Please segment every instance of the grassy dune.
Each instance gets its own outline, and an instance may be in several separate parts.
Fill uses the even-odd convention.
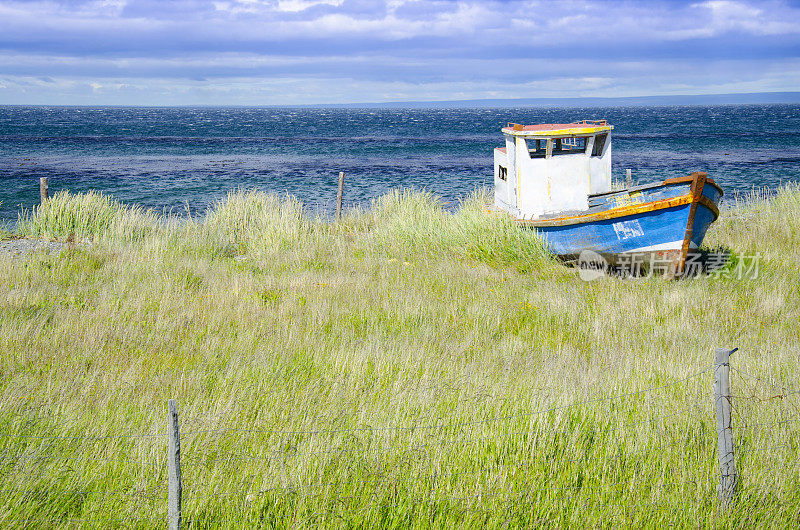
[[[789,186],[772,198],[755,195],[748,201],[728,206],[707,237],[707,246],[731,249],[734,259],[725,274],[673,281],[660,278],[579,280],[577,272],[550,259],[534,235],[483,211],[484,196],[476,194],[450,215],[430,193],[393,192],[334,224],[310,217],[295,199],[255,193],[233,193],[204,216],[182,222],[121,205],[99,194],[57,196],[19,219],[18,234],[78,242],[60,255],[33,254],[22,260],[0,259],[0,525],[32,527],[157,527],[166,516],[166,400],[176,398],[181,416],[185,522],[192,527],[465,527],[574,526],[794,526],[800,522],[797,404],[800,316],[800,189]],[[739,346],[733,358],[734,425],[742,481],[738,500],[727,513],[716,506],[717,463],[711,365],[716,346]],[[760,252],[758,279],[737,278],[735,265]]]

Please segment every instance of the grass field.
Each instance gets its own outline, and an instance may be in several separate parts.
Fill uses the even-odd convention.
[[[164,527],[166,506],[166,401],[176,398],[181,419],[185,525],[198,528],[281,527],[470,527],[571,526],[788,527],[800,525],[798,417],[800,306],[800,188],[789,185],[772,198],[755,194],[744,202],[727,204],[705,243],[732,251],[732,263],[721,273],[674,281],[661,278],[580,280],[576,271],[551,259],[534,235],[484,211],[480,192],[449,214],[430,193],[393,192],[333,223],[310,217],[294,198],[235,192],[204,216],[182,221],[123,206],[102,195],[59,195],[19,219],[16,234],[76,242],[60,255],[34,254],[20,260],[0,256],[0,523],[5,527]],[[725,512],[715,502],[718,479],[711,363],[717,346],[740,347],[732,358],[735,430],[741,486],[737,501]],[[738,277],[736,266],[759,253],[757,277]]]

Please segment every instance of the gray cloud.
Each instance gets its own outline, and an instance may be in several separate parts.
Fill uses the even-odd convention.
[[[79,93],[107,102],[126,93],[130,103],[166,102],[177,92],[211,99],[205,103],[225,104],[227,98],[248,99],[248,84],[253,102],[269,95],[280,103],[328,102],[339,91],[322,88],[327,83],[342,86],[341,101],[380,101],[402,96],[412,99],[452,99],[447,93],[481,97],[533,97],[531,91],[560,89],[564,96],[578,95],[589,89],[641,94],[708,90],[713,87],[728,87],[731,91],[792,90],[797,86],[796,61],[800,47],[800,9],[793,3],[774,1],[714,0],[702,2],[502,1],[436,1],[392,0],[381,2],[353,0],[175,0],[0,1],[0,104],[50,95],[67,101]],[[289,94],[274,87],[292,87]]]

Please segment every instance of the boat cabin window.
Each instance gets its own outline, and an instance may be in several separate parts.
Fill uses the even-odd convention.
[[[598,134],[595,138],[591,156],[597,157],[602,156],[607,136],[607,134]]]
[[[503,166],[498,166],[499,168],[499,179],[505,181],[507,180],[507,168]]]
[[[564,137],[550,139],[551,145],[551,155],[560,155],[585,153],[586,151],[588,137]],[[527,145],[531,158],[545,158],[547,155],[547,147],[548,139],[527,139]]]
[[[530,154],[530,158],[542,158],[546,157],[547,149],[547,139],[530,139],[526,140],[528,149]]]
[[[580,153],[586,153],[587,137],[566,137],[564,138],[555,138],[552,154],[555,155],[573,154]]]

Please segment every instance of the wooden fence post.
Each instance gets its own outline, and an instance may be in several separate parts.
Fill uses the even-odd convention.
[[[729,379],[730,368],[729,364],[730,356],[736,349],[717,348],[715,354],[715,378],[714,387],[717,428],[718,451],[720,472],[719,499],[726,507],[733,500],[737,487],[738,478],[734,458],[734,447],[731,420],[731,401]]]
[[[176,401],[171,398],[168,402],[168,520],[168,528],[171,530],[178,530],[181,526],[181,506],[182,486],[180,462],[180,438],[178,417]]]
[[[40,202],[43,203],[48,199],[48,181],[47,177],[40,177]]]
[[[341,215],[343,194],[343,187],[345,172],[339,172],[338,190],[337,195],[336,217],[337,221],[341,219]]]
[[[630,169],[626,169],[626,187],[628,188],[632,187],[632,170]]]

